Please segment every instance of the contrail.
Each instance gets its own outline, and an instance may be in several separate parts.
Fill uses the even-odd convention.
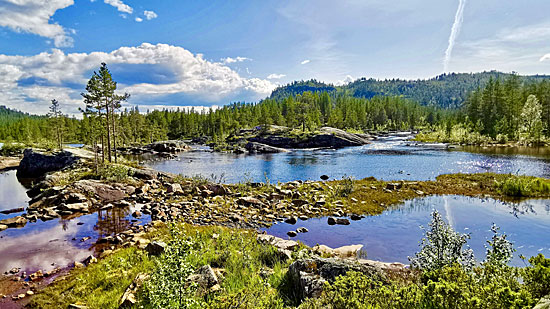
[[[444,72],[448,72],[448,66],[450,61],[451,55],[455,42],[456,38],[460,31],[461,26],[463,22],[463,16],[464,8],[467,0],[459,0],[459,5],[456,12],[454,21],[448,41],[448,46],[445,52],[445,56],[443,64],[444,66]]]

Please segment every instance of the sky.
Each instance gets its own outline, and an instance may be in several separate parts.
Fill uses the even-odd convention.
[[[131,96],[125,107],[138,106],[140,110],[182,107],[211,108],[238,101],[255,102],[268,96],[274,88],[292,81],[314,79],[339,85],[363,77],[380,79],[393,78],[418,79],[430,78],[445,72],[475,72],[493,70],[523,74],[550,74],[550,1],[546,0],[347,0],[337,1],[271,0],[241,1],[131,0],[0,0],[0,105],[32,113],[47,113],[51,99],[57,99],[65,113],[75,115],[83,104],[81,95],[89,78],[105,62],[118,83],[119,93],[129,92]]]

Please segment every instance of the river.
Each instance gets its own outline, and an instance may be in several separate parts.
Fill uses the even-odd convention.
[[[419,145],[412,143],[402,136],[394,136],[380,139],[368,145],[334,150],[298,150],[293,152],[264,155],[242,155],[215,153],[203,147],[179,154],[175,160],[147,160],[143,164],[158,170],[191,176],[200,175],[229,183],[250,181],[255,182],[265,182],[267,178],[271,183],[298,180],[318,180],[324,173],[334,179],[347,175],[358,179],[371,176],[386,180],[428,180],[445,173],[474,173],[481,172],[514,173],[537,176],[550,177],[550,151],[546,148],[491,148],[475,147],[448,149],[443,144]],[[509,205],[497,202],[459,197],[429,197],[422,200],[410,201],[385,212],[379,216],[369,217],[346,227],[326,225],[326,218],[308,220],[298,223],[310,229],[310,233],[300,234],[297,238],[311,245],[318,243],[334,246],[364,243],[369,258],[387,261],[407,262],[407,256],[413,255],[423,234],[417,225],[427,225],[431,209],[439,209],[458,231],[472,233],[471,243],[478,257],[483,257],[483,246],[492,222],[501,224],[503,232],[509,233],[519,251],[528,256],[541,252],[550,255],[550,244],[547,237],[550,225],[547,200],[528,201],[516,207],[524,208],[535,204],[536,216],[531,211],[524,215],[510,215]],[[90,245],[94,240],[139,223],[129,216],[131,209],[123,209],[118,213],[94,213],[74,219],[31,223],[21,229],[10,229],[0,232],[0,272],[12,267],[22,267],[27,270],[51,268],[55,265],[65,265],[95,252]],[[0,211],[26,206],[29,200],[25,193],[26,188],[18,182],[15,171],[0,172]],[[286,232],[295,227],[278,224],[269,229],[269,233],[286,237]],[[18,215],[14,214],[0,215],[0,219]],[[92,238],[81,242],[84,236]],[[516,257],[514,265],[520,264]]]

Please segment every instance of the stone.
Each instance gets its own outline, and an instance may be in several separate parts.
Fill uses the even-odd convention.
[[[375,267],[361,264],[354,261],[330,258],[326,258],[314,257],[315,258],[301,259],[297,260],[290,265],[288,270],[288,274],[299,298],[319,297],[322,294],[325,282],[333,282],[339,276],[344,275],[350,271],[360,272],[370,277],[383,276],[383,274]]]
[[[298,227],[300,228],[296,229],[296,232],[299,233],[305,233],[309,232],[307,228],[303,227]]]
[[[86,309],[89,308],[85,305],[79,304],[81,303],[77,303],[75,304],[70,304],[68,307],[68,309]]]
[[[297,232],[295,231],[291,231],[287,232],[287,235],[290,237],[295,237],[297,236]]]
[[[163,242],[158,241],[154,241],[146,245],[145,249],[150,255],[157,256],[161,255],[165,251],[166,247],[166,244]]]
[[[321,180],[325,181],[329,179],[329,176],[327,175],[321,175],[320,178]]]
[[[352,257],[357,257],[357,253],[363,248],[363,245],[350,245],[346,246],[343,246],[338,248],[334,248],[333,251],[341,257],[343,258]]]
[[[308,204],[308,201],[301,199],[296,199],[292,200],[293,205],[297,207],[300,207]]]
[[[138,210],[137,210],[133,212],[132,215],[134,218],[138,218],[142,216],[142,213]]]
[[[301,215],[300,217],[299,215],[299,219],[303,221],[306,221],[308,218],[309,217],[305,215]]]
[[[34,295],[34,292],[30,290],[29,289],[26,293],[27,296],[31,296]]]
[[[236,203],[240,205],[247,206],[263,206],[263,201],[262,203],[259,199],[249,196],[245,196],[247,197],[242,197],[236,200]]]
[[[187,279],[188,282],[192,282],[197,284],[201,292],[211,292],[213,287],[219,284],[218,278],[216,274],[213,270],[210,265],[206,265],[199,268],[194,274],[190,275]]]
[[[290,224],[292,224],[293,225],[297,223],[297,218],[293,216],[294,217],[290,217],[284,220],[286,221],[283,222]]]
[[[350,217],[351,220],[356,221],[361,220],[363,217],[359,215],[354,214],[353,213]]]
[[[179,194],[183,194],[183,190],[180,184],[176,183],[168,185],[167,190],[168,193]]]
[[[20,216],[16,216],[16,217],[0,220],[0,225],[4,225],[8,227],[21,227],[25,226],[28,220],[24,217]]]
[[[74,263],[74,268],[84,268],[85,266],[83,263],[76,261]]]
[[[85,192],[96,196],[103,202],[109,203],[112,202],[119,201],[125,198],[126,194],[123,190],[114,187],[96,180],[78,180],[74,185],[75,189],[79,190],[81,192]]]
[[[336,219],[333,217],[329,217],[327,220],[328,225],[335,225],[336,223]]]
[[[344,218],[337,218],[335,221],[336,224],[339,225],[349,225],[350,223],[350,221],[348,219]]]
[[[83,263],[87,266],[91,264],[96,263],[98,262],[97,258],[92,255],[89,256],[85,259]]]
[[[550,294],[545,297],[541,298],[537,304],[532,308],[535,309],[550,309]]]
[[[331,257],[336,255],[336,254],[333,249],[325,245],[319,245],[319,244],[313,247],[312,246],[312,251],[320,255],[326,255],[331,256]]]
[[[276,147],[261,143],[255,142],[250,142],[245,145],[245,149],[249,151],[251,153],[274,153],[289,152],[289,150],[282,148]]]
[[[386,185],[386,189],[389,190],[397,190],[402,188],[402,184],[400,183],[389,183]]]
[[[44,275],[42,271],[43,270],[39,270],[29,276],[29,278],[31,281],[35,281],[40,279],[44,277]]]
[[[23,157],[17,169],[17,176],[23,178],[34,178],[39,177],[49,172],[62,170],[73,165],[80,159],[72,154],[72,153],[65,151],[60,152],[54,155],[50,155],[36,152],[31,149],[24,149]]]
[[[138,274],[131,284],[130,285],[125,291],[119,303],[119,308],[129,308],[133,307],[136,303],[136,295],[138,291],[141,287],[145,281],[149,279],[149,275],[145,274]]]
[[[7,225],[1,224],[0,225],[0,232],[5,230],[9,227]]]

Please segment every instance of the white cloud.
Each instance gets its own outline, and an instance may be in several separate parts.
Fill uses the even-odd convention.
[[[158,17],[158,15],[153,11],[151,11],[145,10],[143,13],[147,20],[150,20]]]
[[[311,61],[308,59],[304,60],[299,64],[303,65],[307,64]]]
[[[141,22],[144,20],[142,18],[138,17],[136,17],[135,20],[137,22]]]
[[[252,59],[245,57],[236,57],[234,58],[228,57],[221,59],[222,63],[227,64],[239,62],[242,62],[248,60],[252,60]]]
[[[64,104],[64,112],[75,113],[82,104],[81,94],[92,70],[97,70],[101,62],[106,62],[113,72],[114,79],[117,80],[117,65],[124,68],[130,79],[155,69],[168,77],[161,82],[145,78],[140,80],[119,82],[119,91],[132,94],[131,104],[148,104],[170,96],[183,96],[205,104],[212,103],[226,103],[235,98],[258,99],[266,97],[276,86],[268,80],[242,77],[236,72],[224,64],[205,60],[201,54],[194,54],[182,47],[163,44],[155,44],[144,43],[135,47],[122,47],[111,52],[74,53],[66,54],[58,49],[31,56],[12,56],[0,54],[0,91],[3,95],[0,101],[0,105],[7,105],[27,112],[40,113],[47,112],[49,101],[54,97]],[[163,100],[168,104],[177,105],[178,101]]]
[[[340,81],[335,82],[335,85],[339,86],[346,85],[354,81],[354,78],[350,75],[346,75],[346,77],[342,80],[338,80]]]
[[[267,79],[280,79],[284,77],[286,77],[286,75],[284,74],[276,74],[274,73],[269,75],[268,74]]]
[[[133,8],[123,2],[124,1],[118,0],[104,0],[104,4],[105,3],[114,7],[120,12],[131,14],[133,13]]]
[[[508,72],[513,71],[517,71],[523,74],[534,74],[547,72],[548,67],[544,68],[541,62],[550,58],[545,55],[541,57],[541,50],[547,48],[550,37],[550,23],[546,22],[544,23],[534,24],[521,27],[517,27],[502,29],[495,35],[477,40],[464,41],[457,45],[455,49],[455,56],[453,60],[460,71],[478,71],[495,69]]]
[[[73,39],[67,33],[66,29],[56,23],[50,23],[51,17],[55,14],[57,10],[63,9],[74,4],[74,0],[52,0],[48,1],[40,0],[0,0],[0,26],[9,28],[17,32],[22,32],[35,34],[47,38],[52,39],[56,47],[68,47],[73,45]]]
[[[544,55],[538,60],[541,62],[545,61],[546,60],[550,60],[550,53]]]

